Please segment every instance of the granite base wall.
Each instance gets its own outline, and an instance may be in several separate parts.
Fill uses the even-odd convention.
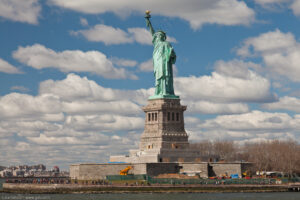
[[[229,176],[232,174],[238,174],[240,178],[241,176],[242,178],[242,173],[244,172],[251,167],[252,164],[250,163],[210,163],[209,166],[209,176],[221,176],[225,174],[226,174]]]
[[[180,170],[181,173],[187,173],[196,172],[200,172],[200,177],[203,178],[208,178],[208,163],[181,163],[179,164],[182,168]]]
[[[124,169],[128,166],[133,166],[133,169],[129,171],[131,172],[129,173],[136,174],[146,174],[146,164],[143,163],[139,164],[120,163],[116,164],[112,163],[113,164],[107,163],[109,164],[75,164],[70,166],[70,177],[71,179],[84,180],[91,180],[106,179],[107,174],[108,175],[119,175],[120,170]]]
[[[176,173],[176,174],[180,172],[180,168],[178,163],[147,163],[147,175],[152,176],[158,176],[159,174],[163,174]]]
[[[119,175],[120,170],[124,169],[128,166],[133,166],[133,170],[132,168],[128,173],[137,175],[142,174],[146,174],[149,176],[157,176],[161,174],[174,174],[187,172],[201,172],[199,177],[206,178],[213,176],[221,176],[225,174],[229,176],[232,174],[238,174],[241,178],[244,171],[252,165],[249,163],[210,163],[206,162],[198,163],[193,162],[189,163],[181,162],[183,163],[173,163],[117,163],[95,164],[75,164],[70,166],[70,178],[80,180],[93,180],[106,179],[106,175]]]
[[[112,163],[108,163],[106,164],[75,164],[70,166],[70,178],[72,179],[83,180],[93,180],[106,179],[107,174],[108,175],[119,175],[120,170],[124,169],[128,166],[133,166],[133,169],[128,172],[131,174],[136,174],[134,175],[142,174],[146,174],[150,176],[156,176],[160,174],[171,173],[179,173],[180,168],[179,167],[178,163],[116,163],[118,164]]]

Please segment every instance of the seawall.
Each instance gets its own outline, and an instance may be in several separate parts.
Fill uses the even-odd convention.
[[[191,193],[196,192],[200,193],[217,192],[289,192],[289,185],[187,185],[166,185],[144,186],[135,186],[101,185],[90,185],[68,184],[24,184],[4,183],[2,192],[11,193],[29,193],[33,194],[54,193],[146,193],[150,192],[157,193],[175,192],[182,193]]]

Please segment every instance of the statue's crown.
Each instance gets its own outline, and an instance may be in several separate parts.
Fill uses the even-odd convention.
[[[165,31],[160,30],[156,31],[155,35],[156,34],[164,34],[166,37],[166,33],[164,32]]]

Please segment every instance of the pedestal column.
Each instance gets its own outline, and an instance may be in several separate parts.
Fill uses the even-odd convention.
[[[188,141],[188,137],[186,132],[184,128],[184,116],[183,112],[186,110],[186,106],[182,106],[180,103],[180,99],[154,99],[148,100],[148,105],[143,108],[145,115],[145,128],[143,133],[141,137],[140,146],[140,150],[145,151],[151,151],[165,149],[187,149],[189,145]]]

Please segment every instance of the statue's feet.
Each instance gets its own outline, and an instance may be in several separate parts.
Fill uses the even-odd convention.
[[[173,94],[174,95],[168,94],[157,94],[159,95],[154,95],[149,97],[150,101],[152,99],[179,99],[179,96],[177,96]]]

